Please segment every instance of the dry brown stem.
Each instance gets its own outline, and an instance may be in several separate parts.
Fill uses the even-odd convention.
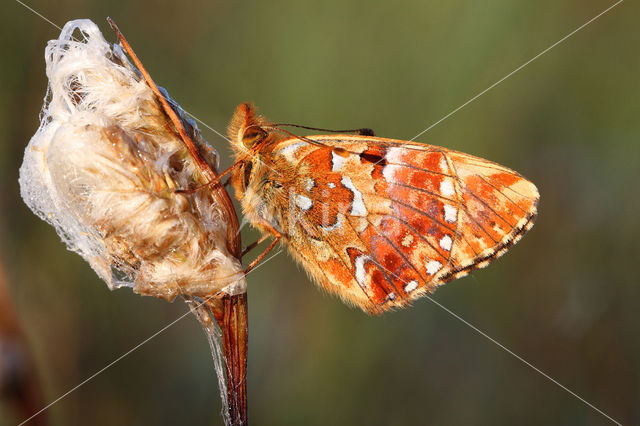
[[[225,295],[221,298],[207,298],[204,303],[211,314],[215,319],[222,332],[223,356],[226,365],[228,412],[232,426],[248,425],[246,384],[248,337],[247,293],[237,295]],[[204,177],[210,182],[217,180],[217,172],[207,162],[203,160],[198,149],[176,113],[157,87],[114,21],[109,18],[108,22],[116,33],[122,45],[136,65],[161,104],[195,161]],[[227,242],[229,251],[237,258],[241,259],[241,244],[237,214],[230,197],[223,186],[215,182],[210,189],[221,205],[225,209],[228,222]],[[203,316],[197,316],[207,331],[208,326]]]

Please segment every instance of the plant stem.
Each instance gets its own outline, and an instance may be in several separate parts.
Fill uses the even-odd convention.
[[[226,362],[227,370],[227,386],[229,414],[232,426],[247,425],[247,404],[246,381],[248,337],[247,294],[242,294],[233,296],[225,295],[222,300],[222,311],[220,316],[214,316],[222,332],[223,356]]]
[[[247,405],[246,382],[248,338],[247,293],[236,295],[225,295],[220,298],[205,298],[204,306],[196,304],[187,297],[187,301],[210,339],[213,333],[210,315],[215,319],[222,333],[222,353],[226,368],[227,390],[227,405],[228,417],[232,426],[247,425]],[[198,168],[209,184],[218,178],[217,172],[203,160],[189,133],[185,128],[176,111],[170,106],[113,20],[106,18],[122,44],[147,83],[154,93],[191,155]],[[228,249],[237,259],[241,260],[241,244],[237,214],[230,198],[224,187],[218,183],[212,187],[211,191],[225,211],[228,226],[227,233],[227,241]],[[216,357],[215,350],[212,346],[212,356]]]

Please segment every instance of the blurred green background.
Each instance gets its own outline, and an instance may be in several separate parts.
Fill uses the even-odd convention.
[[[537,183],[542,196],[537,225],[516,247],[490,267],[439,289],[433,298],[623,424],[640,424],[640,288],[638,275],[640,227],[640,108],[638,6],[628,0],[419,138],[421,141],[471,153],[510,166]],[[407,140],[614,3],[594,0],[550,1],[499,0],[374,2],[327,0],[320,2],[121,1],[29,0],[29,5],[58,25],[75,18],[90,18],[114,41],[104,17],[114,18],[150,72],[184,108],[222,132],[236,104],[253,100],[270,119],[331,128],[373,127],[379,135]],[[284,253],[249,276],[250,340],[248,388],[250,421],[255,425],[524,424],[608,424],[609,420],[425,298],[406,310],[371,318],[320,292]],[[46,42],[60,31],[13,0],[2,5],[0,48],[0,252],[15,309],[28,338],[46,400],[50,402],[182,314],[187,306],[133,295],[128,289],[110,292],[79,256],[66,250],[52,228],[35,217],[20,200],[17,178],[25,145],[36,130],[46,84],[43,55]],[[221,424],[218,390],[206,340],[195,319],[188,316],[53,406],[47,413],[53,425]],[[17,424],[21,416],[0,402],[0,424]],[[227,142],[205,129],[205,135],[230,164]],[[248,229],[243,236],[246,245],[257,235]]]

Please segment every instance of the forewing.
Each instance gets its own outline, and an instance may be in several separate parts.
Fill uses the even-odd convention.
[[[283,142],[274,153],[274,158],[288,163],[293,177],[289,193],[288,240],[292,253],[324,288],[371,313],[378,313],[393,307],[401,307],[439,285],[486,265],[513,244],[533,225],[538,197],[536,186],[518,174],[504,167],[476,157],[434,146],[372,137],[342,136],[312,136],[320,145],[293,139]]]

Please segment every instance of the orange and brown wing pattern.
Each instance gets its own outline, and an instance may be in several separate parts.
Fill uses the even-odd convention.
[[[532,226],[539,194],[533,184],[509,169],[479,158],[434,146],[372,137],[339,135],[310,137],[316,144],[294,138],[278,142],[270,156],[276,169],[287,175],[284,186],[288,188],[288,211],[279,213],[290,250],[322,287],[371,313],[378,313],[393,307],[402,307],[441,284],[484,266],[502,254]]]

